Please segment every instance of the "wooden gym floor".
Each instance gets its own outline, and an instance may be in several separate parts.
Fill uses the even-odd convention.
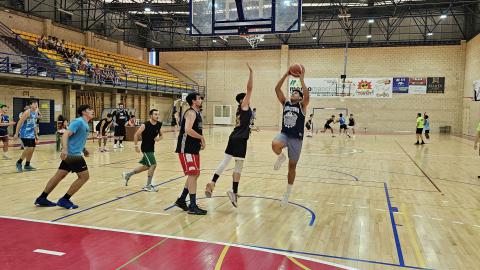
[[[93,155],[86,159],[92,179],[71,199],[81,207],[70,211],[59,208],[37,208],[32,204],[60,163],[53,144],[39,145],[31,163],[40,170],[21,174],[16,173],[14,164],[20,153],[17,147],[10,151],[11,161],[0,160],[0,237],[3,251],[8,251],[0,263],[10,269],[22,269],[25,257],[47,264],[49,269],[65,268],[65,261],[50,259],[56,255],[43,254],[27,256],[23,253],[48,247],[44,239],[54,240],[57,251],[67,253],[70,249],[87,263],[73,267],[78,260],[68,261],[68,265],[76,269],[124,268],[129,269],[161,269],[153,254],[169,254],[170,259],[188,256],[172,252],[190,246],[172,240],[168,247],[164,242],[165,237],[197,244],[212,244],[211,253],[199,251],[189,263],[191,269],[346,269],[350,267],[361,269],[478,269],[480,254],[480,183],[476,176],[480,174],[480,159],[471,141],[452,136],[433,135],[431,144],[414,146],[414,135],[357,135],[356,140],[319,134],[305,140],[290,205],[282,209],[279,201],[286,187],[286,165],[279,171],[272,170],[275,159],[269,144],[278,131],[266,130],[252,134],[240,186],[239,208],[235,209],[224,194],[231,186],[231,171],[226,171],[219,180],[213,199],[204,199],[203,190],[221,160],[231,127],[213,127],[206,130],[208,147],[201,154],[202,171],[198,190],[199,204],[210,210],[207,216],[190,216],[171,205],[182,189],[185,178],[174,150],[176,141],[174,133],[168,132],[156,147],[158,165],[154,179],[160,190],[156,193],[140,192],[146,181],[146,173],[133,176],[128,187],[123,186],[121,172],[136,167],[141,156],[134,152],[132,143],[127,142],[122,150],[99,154],[95,143],[89,142],[87,146]],[[87,242],[105,231],[115,234],[108,239],[121,239],[115,232],[132,232],[123,243]],[[75,175],[69,175],[48,198],[55,201],[64,194]],[[106,265],[99,264],[110,248],[118,260]],[[268,262],[268,268],[259,264],[240,264],[260,258]],[[260,254],[246,255],[251,250],[270,252],[268,256]],[[158,241],[148,239],[141,243],[140,237],[164,237]],[[85,229],[90,229],[90,238],[83,237]],[[59,226],[53,224],[68,224],[73,226]],[[334,267],[323,262],[339,264]]]

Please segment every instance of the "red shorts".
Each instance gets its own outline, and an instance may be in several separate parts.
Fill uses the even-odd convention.
[[[8,135],[0,137],[0,141],[3,141],[4,144],[8,144],[9,140],[9,136]]]
[[[198,154],[178,153],[180,161],[181,164],[185,175],[199,175],[200,173],[200,157]]]

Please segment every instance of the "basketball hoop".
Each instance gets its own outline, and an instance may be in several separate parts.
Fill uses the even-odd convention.
[[[219,36],[219,38],[226,42],[228,42],[228,40],[229,36]]]
[[[250,45],[252,48],[256,48],[260,42],[264,41],[264,35],[262,34],[258,35],[241,35],[241,37],[245,39]]]

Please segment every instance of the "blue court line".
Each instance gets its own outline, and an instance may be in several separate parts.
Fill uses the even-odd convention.
[[[415,266],[403,265],[391,263],[377,261],[362,259],[351,258],[324,254],[299,251],[283,249],[281,249],[269,247],[258,246],[245,244],[239,244],[239,245],[256,248],[275,251],[285,252],[295,254],[314,256],[328,258],[344,260],[360,262],[367,263],[383,265],[412,269],[427,270],[434,270],[430,268],[424,268]]]
[[[291,204],[304,209],[310,213],[311,214],[311,218],[309,222],[309,226],[313,226],[314,222],[315,222],[316,216],[314,212],[310,209],[309,208],[297,203],[293,202],[288,202]],[[280,199],[268,197],[261,196],[245,195],[240,195],[239,198],[250,198],[265,199],[270,200],[281,201]],[[167,211],[173,208],[176,205],[172,205],[164,209],[164,211]],[[212,196],[212,198],[225,198],[229,196],[227,196]],[[200,197],[202,198],[197,198],[197,200],[208,199],[205,197]]]
[[[52,222],[56,222],[69,217],[76,215],[95,208],[120,200],[139,193],[144,192],[143,190],[140,190],[135,192],[127,194],[105,202],[92,206],[76,212],[63,216],[53,220],[50,221]],[[172,178],[164,182],[162,182],[153,186],[157,187],[168,183],[179,179],[185,177],[184,175],[178,177]]]
[[[394,216],[393,212],[398,212],[397,208],[394,209],[391,205],[390,196],[389,196],[387,184],[384,181],[384,188],[389,211],[390,218],[396,246],[396,248],[400,266],[405,266],[404,261],[401,245],[397,230],[397,226],[396,225]]]

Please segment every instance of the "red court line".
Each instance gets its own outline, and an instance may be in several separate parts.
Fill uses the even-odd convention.
[[[116,231],[71,225],[0,217],[0,269],[115,269],[121,266],[125,269],[164,269],[175,270],[194,269],[203,270],[214,269],[226,244],[213,243],[186,239]],[[232,245],[230,245],[221,265],[221,269],[275,269],[296,270],[301,269],[336,270],[351,268],[302,257],[288,258],[285,254]],[[58,256],[32,252],[37,249],[66,253],[62,256]]]

